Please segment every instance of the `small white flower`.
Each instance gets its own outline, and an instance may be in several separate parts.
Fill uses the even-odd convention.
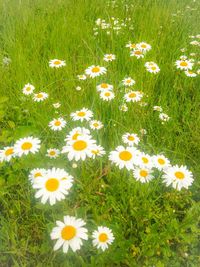
[[[28,95],[32,94],[35,88],[34,86],[29,83],[27,84],[26,84],[22,90],[23,94]]]
[[[103,250],[104,251],[106,250],[111,243],[113,243],[114,239],[114,236],[111,229],[107,228],[108,227],[99,226],[97,230],[93,232],[92,237],[93,237],[93,241],[92,241],[94,246]]]

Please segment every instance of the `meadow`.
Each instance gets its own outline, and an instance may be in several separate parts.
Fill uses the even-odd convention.
[[[200,112],[199,59],[200,37],[199,25],[200,2],[192,0],[118,0],[114,1],[106,0],[0,0],[0,169],[0,266],[23,266],[110,267],[114,266],[133,267],[159,267],[200,266]],[[56,174],[60,177],[59,183],[64,187],[55,197],[52,193],[57,186]],[[160,155],[166,163],[166,168],[162,168],[155,162]],[[44,180],[50,195],[43,195]],[[178,177],[172,179],[173,171]],[[66,220],[71,222],[72,226],[67,225]],[[52,183],[47,187],[48,178]],[[62,229],[65,220],[65,233]],[[104,94],[105,86],[109,87]],[[57,242],[57,237],[63,240]]]

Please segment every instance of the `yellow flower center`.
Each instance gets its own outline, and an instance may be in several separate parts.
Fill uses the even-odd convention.
[[[76,114],[80,117],[83,117],[87,114],[85,112],[81,111]]]
[[[76,234],[76,228],[73,226],[69,225],[67,226],[66,226],[62,229],[61,234],[62,238],[65,240],[70,240],[74,238]]]
[[[148,174],[149,173],[145,170],[141,170],[140,172],[140,176],[144,177],[145,178]]]
[[[94,150],[90,151],[95,155],[98,155],[100,151],[97,149],[98,150]]]
[[[78,133],[76,133],[72,136],[72,140],[77,140],[78,136],[82,135],[81,134],[77,132]]]
[[[188,66],[188,63],[184,61],[183,61],[179,64],[184,67]]]
[[[98,127],[100,125],[97,123],[93,123],[94,128],[95,127]]]
[[[21,147],[23,151],[24,150],[30,150],[32,147],[33,146],[32,143],[28,142],[24,142]]]
[[[129,142],[130,141],[134,141],[135,139],[135,137],[130,135],[128,137]]]
[[[13,148],[9,148],[5,151],[5,155],[8,156],[13,154],[14,153],[14,149]]]
[[[123,151],[119,153],[119,157],[121,160],[128,161],[132,158],[132,154],[128,151]]]
[[[111,96],[110,95],[110,92],[106,92],[105,95],[107,97]]]
[[[105,88],[104,89],[108,88],[108,84],[104,83],[102,83],[101,86],[101,88]]]
[[[142,157],[142,159],[143,163],[147,164],[149,161],[146,157]]]
[[[51,151],[50,150],[49,155],[53,156],[57,153],[55,151]]]
[[[159,158],[158,161],[159,164],[164,165],[165,164],[165,160],[161,158]]]
[[[129,79],[125,81],[128,83],[131,83],[131,80]]]
[[[135,98],[136,96],[136,94],[134,93],[130,93],[129,96],[131,98]]]
[[[59,60],[57,60],[53,62],[55,63],[53,64],[57,65],[61,64],[61,61]]]
[[[99,241],[102,242],[106,242],[108,239],[108,235],[105,233],[101,233],[99,236]]]
[[[146,44],[142,44],[141,46],[142,48],[146,48]]]
[[[48,179],[45,185],[46,189],[51,192],[53,192],[57,190],[59,186],[59,182],[58,179],[54,178],[49,178],[51,179]]]
[[[61,124],[62,123],[58,120],[54,122],[55,127],[56,126],[60,126]]]
[[[36,97],[38,98],[42,98],[43,96],[43,94],[42,93],[38,93]]]
[[[27,86],[26,91],[30,91],[31,89],[32,88],[28,87]]]
[[[96,66],[97,67],[92,68],[92,72],[97,73],[100,71],[100,68]]]
[[[87,148],[87,143],[86,142],[82,140],[77,140],[79,141],[74,142],[73,146],[74,150],[79,151],[81,151]]]
[[[34,178],[41,177],[43,175],[39,172],[38,172],[34,174]]]
[[[136,44],[131,44],[130,46],[131,48],[135,48],[136,46]]]
[[[152,70],[156,70],[156,67],[154,66],[151,67]]]
[[[141,55],[143,53],[139,50],[136,50],[134,53],[137,55]]]
[[[181,180],[185,178],[185,176],[183,172],[179,171],[175,172],[175,174],[176,178]]]

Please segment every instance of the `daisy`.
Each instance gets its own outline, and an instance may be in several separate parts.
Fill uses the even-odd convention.
[[[54,148],[51,148],[47,150],[47,152],[46,156],[48,156],[50,158],[57,158],[59,156],[60,152],[59,150]]]
[[[197,75],[195,72],[188,70],[186,71],[185,72],[186,76],[191,77],[196,77]]]
[[[35,89],[36,88],[32,85],[28,83],[29,84],[26,84],[22,90],[23,94],[28,95],[32,94]]]
[[[128,144],[128,146],[138,145],[138,144],[140,140],[137,134],[131,133],[132,134],[128,133],[125,133],[122,137],[122,141],[126,144]]]
[[[121,111],[126,112],[128,111],[128,108],[126,104],[122,104],[119,108]]]
[[[48,94],[44,92],[39,92],[41,93],[34,94],[33,100],[36,102],[41,102],[48,98]]]
[[[130,43],[126,44],[126,48],[127,47],[131,49],[135,49],[137,45],[134,43],[128,42]]]
[[[163,110],[161,106],[155,106],[154,105],[153,110],[156,111],[162,112]]]
[[[41,198],[41,201],[44,205],[48,200],[51,206],[52,205],[53,205],[58,201],[65,199],[65,195],[69,194],[69,190],[72,186],[73,181],[73,177],[67,173],[64,169],[54,168],[46,170],[46,173],[44,177],[37,177],[34,182],[33,187],[33,188],[37,190],[36,194],[35,195],[36,198]]]
[[[112,61],[116,59],[116,56],[113,54],[105,54],[103,60],[107,62]]]
[[[136,180],[142,182],[140,183],[144,183],[148,182],[154,178],[154,176],[152,174],[153,171],[150,169],[144,167],[140,168],[142,167],[138,167],[133,170],[133,175]]]
[[[5,147],[1,150],[0,151],[0,162],[6,161],[9,162],[15,155],[14,147],[12,146],[8,146],[10,147]]]
[[[54,119],[49,123],[49,127],[54,131],[61,131],[66,125],[66,121],[62,118],[57,118],[59,119]]]
[[[111,229],[107,228],[108,227],[99,226],[96,231],[95,230],[92,234],[93,240],[92,242],[94,247],[96,247],[102,249],[104,251],[106,250],[111,243],[113,243],[114,239],[115,239]]]
[[[88,238],[88,233],[87,235],[88,230],[83,226],[85,226],[85,222],[81,219],[70,216],[64,216],[64,222],[58,221],[56,221],[56,227],[54,227],[51,233],[51,239],[53,240],[57,240],[56,244],[54,246],[54,250],[57,250],[63,246],[63,253],[67,253],[69,248],[71,248],[73,252],[74,252],[80,249],[83,244],[82,240],[87,240]]]
[[[124,98],[126,102],[137,102],[141,100],[143,96],[143,93],[139,91],[130,91],[124,95]]]
[[[29,179],[33,185],[33,182],[34,184],[36,178],[40,177],[44,177],[46,173],[46,170],[42,168],[36,168],[32,170],[31,170],[29,175]]]
[[[41,141],[37,138],[35,138],[31,136],[29,137],[22,138],[17,141],[14,146],[14,150],[17,156],[28,155],[26,154],[32,153],[34,154],[39,151]]]
[[[89,77],[94,78],[101,75],[106,73],[107,71],[108,70],[104,67],[102,67],[93,65],[89,67],[85,70],[85,72]]]
[[[115,94],[111,91],[107,90],[103,91],[100,93],[100,98],[105,101],[109,101],[115,98]]]
[[[70,131],[70,133],[66,136],[65,141],[73,141],[78,140],[79,137],[83,137],[85,136],[90,137],[90,130],[87,129],[83,127],[78,127],[74,128],[74,129]]]
[[[180,190],[183,188],[189,189],[187,188],[191,185],[192,185],[194,179],[192,173],[188,170],[186,166],[180,166],[180,167],[177,165],[170,167],[164,171],[166,173],[163,175],[163,179],[167,186],[172,185],[172,187],[178,190]]]
[[[123,85],[127,86],[131,86],[135,84],[135,81],[130,77],[126,78],[125,77],[122,81]]]
[[[115,151],[111,151],[109,156],[109,160],[121,169],[125,167],[126,168],[129,170],[134,169],[134,165],[137,161],[136,162],[137,158],[138,152],[135,148],[131,147],[128,147],[126,148],[122,146],[118,146]]]
[[[93,145],[92,150],[91,148],[92,157],[93,159],[97,157],[98,156],[102,157],[102,156],[106,154],[106,153],[103,147],[99,145]]]
[[[74,160],[76,161],[81,160],[85,161],[86,157],[92,157],[91,149],[96,142],[96,141],[87,136],[82,136],[75,140],[67,142],[66,146],[63,147],[62,152],[62,153],[66,153],[68,154],[67,156],[70,161]]]
[[[55,103],[54,102],[53,107],[57,109],[58,108],[62,105],[58,102],[59,103]]]
[[[90,121],[93,116],[93,112],[89,110],[86,108],[82,108],[82,109],[70,114],[70,117],[71,115],[72,120],[76,121],[80,120],[82,123],[84,120],[89,121]]]
[[[157,156],[153,156],[153,159],[154,165],[158,170],[162,170],[168,168],[170,165],[170,161],[163,155],[155,155]]]
[[[170,117],[166,114],[164,113],[160,113],[159,116],[160,120],[165,121],[163,122],[169,121]]]
[[[79,86],[77,86],[76,89],[78,91],[82,90],[83,89]]]
[[[150,45],[145,42],[140,42],[142,43],[138,43],[136,46],[138,49],[144,51],[142,52],[146,52],[150,50],[151,50],[151,45]]]
[[[175,63],[175,64],[177,68],[177,69],[186,70],[191,70],[193,66],[193,63],[189,60],[177,60]]]
[[[147,66],[147,70],[148,72],[156,74],[157,73],[161,70],[160,69],[157,64],[153,64],[155,65],[152,65],[148,67]]]
[[[86,80],[87,78],[87,76],[83,74],[79,75],[77,75],[78,79],[81,80]]]
[[[144,58],[144,55],[142,51],[138,49],[134,49],[130,51],[130,56],[132,57],[136,57],[137,59],[142,58]]]
[[[49,66],[52,68],[59,68],[65,66],[66,66],[66,65],[65,61],[57,59],[53,59],[55,60],[50,60],[49,62]]]
[[[102,122],[101,122],[97,120],[93,120],[91,121],[90,122],[90,128],[94,130],[98,129],[96,130],[98,130],[102,128],[103,128],[103,126]]]
[[[106,83],[102,83],[98,85],[97,86],[96,88],[98,89],[96,90],[101,92],[107,90],[113,90],[113,85],[111,85]]]
[[[151,156],[142,152],[138,154],[138,158],[137,158],[138,160],[137,165],[141,167],[143,167],[151,169],[153,166],[153,161]]]

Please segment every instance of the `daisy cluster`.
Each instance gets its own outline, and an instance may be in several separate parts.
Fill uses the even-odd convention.
[[[34,154],[39,151],[41,144],[40,146],[41,141],[37,138],[35,138],[31,136],[23,138],[17,140],[15,144],[11,146],[7,146],[0,150],[0,162],[7,161],[5,162],[9,162],[12,158],[16,157],[20,157],[24,155],[29,155],[27,154],[32,153]]]
[[[93,29],[94,33],[95,36],[99,34],[100,31],[105,31],[107,35],[110,35],[111,33],[122,34],[124,29],[128,27],[129,29],[129,24],[131,20],[131,18],[126,18],[123,20],[118,18],[112,17],[111,18],[109,21],[107,21],[104,19],[98,18],[95,22],[96,25],[95,26]]]
[[[187,56],[183,55],[181,56],[180,56],[179,60],[178,60],[175,62],[176,68],[182,71],[184,71],[185,75],[189,77],[196,77],[197,75],[197,73],[196,73],[192,70],[194,65],[194,59],[188,59]]]
[[[159,113],[159,118],[162,122],[162,124],[170,120],[170,117],[165,113],[163,113],[163,110],[161,106],[154,106],[153,109],[154,111],[158,111]]]
[[[179,191],[183,188],[189,189],[187,188],[192,184],[194,179],[192,173],[188,170],[186,166],[171,165],[169,159],[162,154],[156,155],[151,156],[139,150],[137,146],[140,140],[136,133],[127,133],[122,136],[122,140],[126,147],[119,145],[115,150],[110,152],[109,156],[109,160],[120,169],[126,168],[127,170],[132,172],[134,178],[142,183],[148,182],[155,178],[157,174],[156,170],[159,171],[163,181],[167,186],[171,186]]]

